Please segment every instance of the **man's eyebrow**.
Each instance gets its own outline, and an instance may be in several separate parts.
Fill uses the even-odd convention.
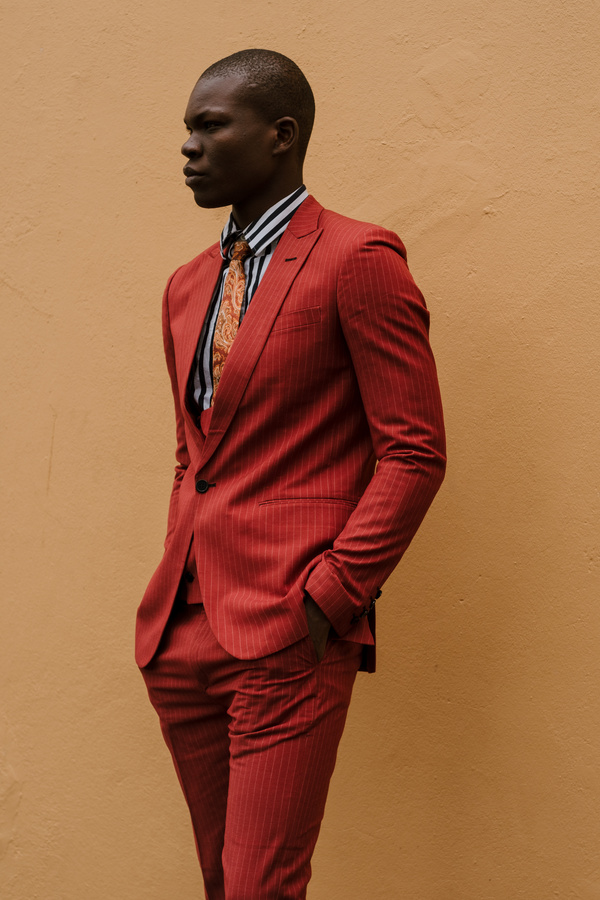
[[[205,118],[210,117],[221,118],[224,114],[216,107],[214,108],[208,107],[188,117],[184,115],[183,121],[186,126],[188,126],[193,123],[203,120]]]

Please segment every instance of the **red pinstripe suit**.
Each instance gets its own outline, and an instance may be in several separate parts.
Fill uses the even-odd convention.
[[[283,235],[231,349],[204,433],[188,403],[187,387],[201,328],[222,263],[217,244],[174,273],[164,294],[165,351],[175,399],[178,447],[164,556],[137,611],[136,661],[149,672],[167,625],[185,567],[192,536],[197,575],[195,600],[202,600],[206,626],[229,659],[259,661],[301,646],[308,633],[303,597],[306,590],[325,613],[345,648],[373,642],[366,614],[378,590],[394,568],[415,533],[442,480],[445,461],[442,413],[434,364],[428,340],[428,312],[407,268],[403,244],[392,232],[326,211],[311,196],[301,205]],[[267,893],[263,896],[300,897],[304,893]],[[216,887],[209,897],[223,896]]]

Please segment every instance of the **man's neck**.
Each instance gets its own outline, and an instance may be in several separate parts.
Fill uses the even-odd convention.
[[[297,190],[303,183],[303,177],[301,172],[300,175],[273,189],[262,195],[259,199],[254,199],[245,204],[239,205],[233,205],[232,210],[233,219],[240,230],[244,229],[253,222],[260,218],[265,212],[277,203]]]

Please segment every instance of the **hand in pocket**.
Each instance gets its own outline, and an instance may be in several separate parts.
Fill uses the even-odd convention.
[[[324,655],[331,626],[329,621],[318,605],[308,593],[305,593],[304,598],[305,607],[309,631],[310,636],[314,646],[318,662],[321,661]]]

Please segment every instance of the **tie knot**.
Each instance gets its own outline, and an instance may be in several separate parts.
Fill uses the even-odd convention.
[[[235,242],[232,253],[231,258],[233,260],[239,260],[243,261],[251,252],[249,245],[246,240],[242,239]]]

